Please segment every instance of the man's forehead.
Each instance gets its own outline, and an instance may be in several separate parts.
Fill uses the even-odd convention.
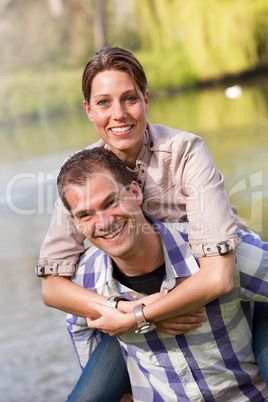
[[[79,188],[83,189],[98,185],[102,185],[106,187],[120,188],[123,185],[117,181],[113,174],[113,173],[107,170],[101,170],[93,173],[83,174],[83,178],[73,181],[72,182],[72,178],[69,183],[67,179],[67,183],[65,186],[65,190],[68,189],[75,188]]]
[[[125,186],[117,181],[115,179],[109,172],[100,172],[89,175],[84,184],[83,185],[73,184],[69,184],[65,192],[65,196],[71,207],[75,209],[85,205],[86,203],[89,208],[92,203],[96,203],[100,204],[105,201],[110,197],[117,195],[118,196],[126,191]]]
[[[108,171],[100,171],[102,172],[98,172],[88,175],[87,179],[82,187],[85,189],[89,189],[95,187],[100,187],[106,189],[112,189],[116,191],[120,190],[123,186],[122,184],[117,181],[112,173]]]

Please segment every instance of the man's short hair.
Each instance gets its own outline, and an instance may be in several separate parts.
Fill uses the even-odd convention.
[[[111,151],[104,148],[95,147],[97,148],[86,149],[74,154],[73,156],[68,159],[62,167],[58,176],[57,183],[59,195],[65,207],[70,211],[70,207],[65,197],[65,190],[69,184],[84,186],[91,175],[97,174],[106,170],[110,172],[113,179],[118,183],[120,183],[127,188],[129,187],[132,181],[131,173],[127,169],[125,165],[120,158]]]

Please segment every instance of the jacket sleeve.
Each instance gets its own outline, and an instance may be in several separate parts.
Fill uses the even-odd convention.
[[[54,209],[50,225],[42,246],[40,251],[39,262],[39,266],[37,266],[36,271],[37,275],[42,276],[50,274],[52,275],[71,276],[75,274],[77,267],[77,263],[80,255],[84,250],[84,242],[85,238],[83,234],[77,231],[76,227],[68,212],[60,200],[56,200]]]
[[[212,157],[207,147],[201,138],[193,135],[189,135],[189,139],[183,143],[182,158],[179,162],[180,168],[175,169],[175,175],[179,173],[182,177],[182,186],[181,190],[186,198],[186,210],[189,223],[189,242],[194,253],[199,257],[204,256],[217,255],[236,249],[241,242],[237,235],[236,228],[235,216],[229,203],[229,199],[226,191],[224,188],[224,179],[222,175],[218,170]]]

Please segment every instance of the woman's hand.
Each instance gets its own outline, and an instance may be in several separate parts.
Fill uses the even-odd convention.
[[[137,300],[133,301],[119,301],[117,305],[117,308],[123,312],[125,313],[129,313],[133,312],[134,307],[142,303],[146,305],[147,305],[154,302],[159,299],[165,296],[165,293],[154,293],[154,294],[147,296],[142,297]]]
[[[172,335],[178,335],[183,334],[187,332],[191,329],[200,327],[202,322],[207,321],[206,317],[201,315],[204,311],[204,309],[200,308],[186,315],[178,316],[169,318],[159,321],[156,323],[158,331]]]
[[[101,315],[101,317],[97,319],[93,320],[91,318],[87,318],[87,323],[89,328],[96,328],[100,330],[105,333],[109,333],[109,335],[114,336],[119,336],[124,333],[136,328],[136,322],[135,317],[133,311],[130,313],[124,313],[116,308],[104,306],[98,303],[91,302],[89,305],[90,309],[93,310]]]

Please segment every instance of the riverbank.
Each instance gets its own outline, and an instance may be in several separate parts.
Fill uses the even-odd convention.
[[[19,72],[12,75],[1,76],[0,81],[0,127],[4,127],[26,125],[30,123],[37,123],[47,119],[79,113],[83,108],[82,104],[83,98],[81,87],[81,79],[83,68],[79,69],[37,72],[29,71]],[[165,65],[156,75],[153,69],[148,67],[148,71],[147,75],[150,86],[149,90],[151,99],[161,98],[187,91],[195,89],[214,87],[218,85],[231,85],[247,78],[267,74],[268,70],[267,66],[253,70],[215,76],[208,79],[195,77],[192,71],[181,68],[174,72],[174,69],[167,75]]]

